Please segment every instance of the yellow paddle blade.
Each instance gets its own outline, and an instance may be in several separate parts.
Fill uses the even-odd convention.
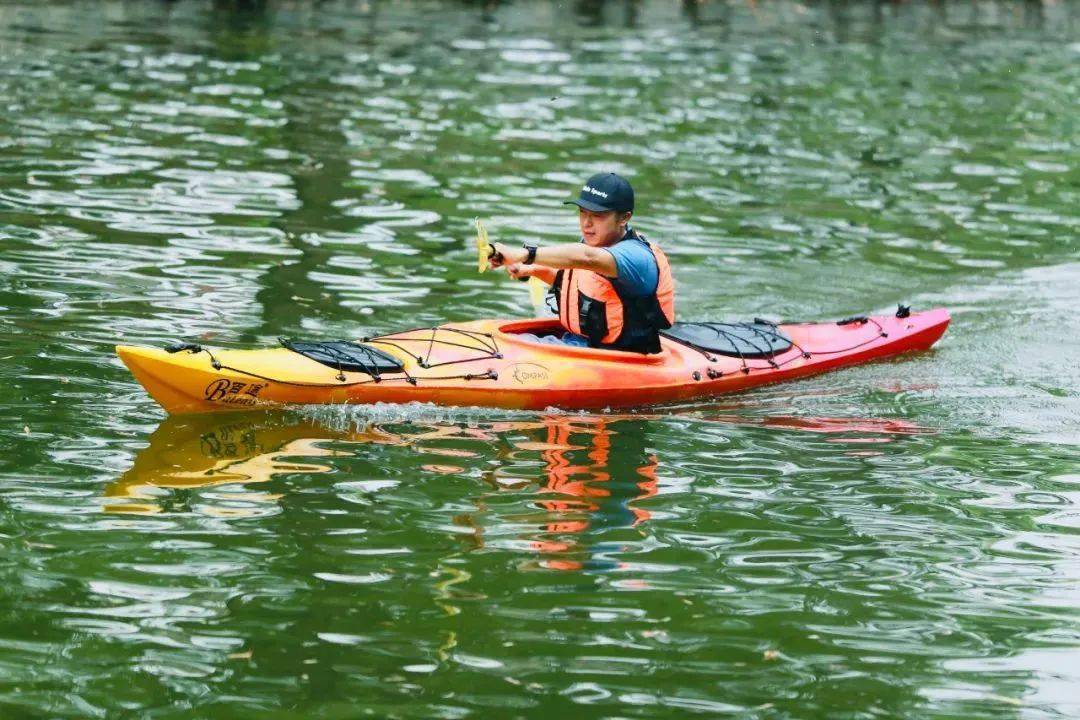
[[[480,219],[476,217],[475,222],[477,230],[477,237],[476,241],[478,257],[478,272],[482,273],[490,268],[490,258],[493,251],[488,239],[488,234],[486,228]]]
[[[539,312],[546,308],[545,297],[547,293],[548,287],[545,283],[535,276],[531,276],[528,283],[531,302],[535,310]]]

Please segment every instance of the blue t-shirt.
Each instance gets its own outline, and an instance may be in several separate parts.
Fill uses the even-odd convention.
[[[659,279],[659,268],[654,255],[646,243],[637,237],[627,237],[612,246],[606,248],[614,257],[618,275],[611,279],[620,292],[630,297],[646,296],[656,292]]]

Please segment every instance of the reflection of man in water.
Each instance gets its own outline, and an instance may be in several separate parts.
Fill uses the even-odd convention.
[[[631,505],[635,501],[656,494],[658,459],[645,448],[645,422],[631,420],[611,420],[600,417],[585,420],[553,417],[545,419],[548,448],[541,452],[545,462],[546,492],[555,496],[542,499],[538,504],[554,516],[546,525],[542,537],[532,541],[532,546],[543,555],[558,555],[543,562],[546,567],[567,570],[610,570],[618,567],[619,562],[606,556],[624,551],[623,543],[602,540],[605,531],[635,526],[649,518],[649,512]],[[589,555],[584,561],[572,557],[582,553]],[[562,539],[565,534],[574,534],[574,538]]]
[[[223,484],[266,482],[283,473],[329,473],[334,467],[313,459],[352,454],[353,450],[325,445],[327,440],[415,447],[418,441],[469,440],[488,446],[507,433],[530,436],[525,448],[529,460],[542,459],[544,466],[539,475],[540,489],[530,502],[542,510],[542,518],[534,514],[525,521],[538,528],[524,539],[542,556],[544,566],[557,569],[605,571],[619,567],[614,557],[626,550],[625,541],[611,541],[607,533],[633,527],[649,518],[649,513],[633,504],[656,493],[657,458],[646,450],[645,420],[555,415],[532,420],[495,422],[485,427],[468,427],[451,423],[435,425],[411,424],[407,433],[376,425],[359,430],[338,431],[312,421],[292,423],[264,420],[226,421],[214,416],[172,416],[162,423],[126,473],[107,488],[106,495],[114,500],[105,509],[115,512],[162,512],[165,503],[158,495],[144,496],[143,489],[150,487],[189,490]],[[454,520],[475,528],[476,543],[483,544],[483,526],[474,518],[464,514]],[[278,494],[245,492],[245,500],[277,504]],[[237,513],[236,507],[211,507],[210,511]]]

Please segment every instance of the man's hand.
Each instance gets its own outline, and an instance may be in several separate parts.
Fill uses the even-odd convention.
[[[533,265],[528,265],[516,262],[506,266],[506,271],[512,278],[520,280],[528,278],[535,274],[536,267]]]
[[[492,267],[501,267],[513,264],[519,264],[526,259],[527,253],[526,249],[509,247],[501,243],[493,243],[492,246],[494,253],[490,260]]]

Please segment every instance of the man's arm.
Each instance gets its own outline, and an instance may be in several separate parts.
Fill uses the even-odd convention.
[[[518,263],[512,263],[506,266],[507,271],[513,278],[532,277],[536,277],[548,285],[553,285],[557,271],[555,269],[537,264],[529,265]]]
[[[571,243],[537,248],[535,264],[544,266],[550,269],[577,269],[590,270],[608,277],[617,277],[617,266],[613,255],[605,249],[592,247],[581,243]],[[515,248],[496,243],[492,245],[497,255],[491,260],[494,267],[523,263],[527,257],[527,251],[523,248]],[[502,258],[501,262],[495,261],[498,256]]]

